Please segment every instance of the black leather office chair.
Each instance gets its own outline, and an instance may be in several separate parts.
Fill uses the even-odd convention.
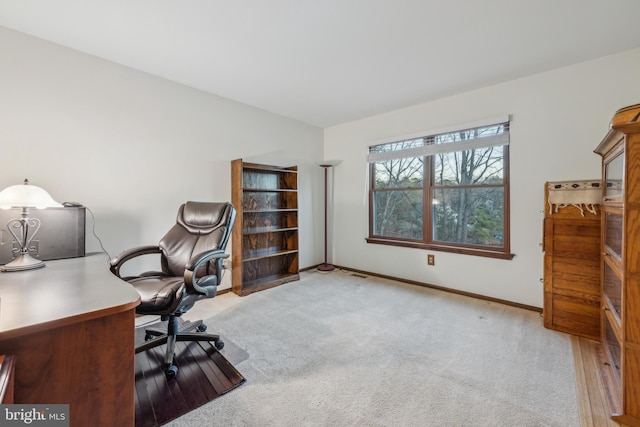
[[[176,376],[178,370],[173,361],[176,341],[211,341],[220,351],[224,344],[218,335],[204,334],[206,327],[201,321],[179,323],[178,318],[190,309],[200,299],[213,298],[222,279],[223,267],[223,259],[230,256],[224,252],[235,220],[236,211],[230,203],[210,203],[189,201],[179,207],[177,222],[161,240],[157,246],[142,246],[124,251],[111,260],[110,270],[116,275],[132,284],[141,295],[141,303],[136,309],[136,313],[144,315],[160,315],[163,321],[168,320],[168,329],[146,329],[145,342],[136,347],[136,354],[166,343],[165,366],[166,377],[170,379]],[[139,256],[150,254],[160,254],[161,271],[145,272],[135,276],[121,277],[121,267],[128,261]]]

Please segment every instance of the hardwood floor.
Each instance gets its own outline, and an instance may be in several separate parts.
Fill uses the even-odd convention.
[[[594,341],[572,335],[571,339],[575,365],[578,402],[582,427],[625,427],[609,418],[608,411],[608,406],[601,378],[597,368],[597,356],[600,344]]]

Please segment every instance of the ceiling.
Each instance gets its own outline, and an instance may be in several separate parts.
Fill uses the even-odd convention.
[[[0,0],[0,25],[142,71],[323,128],[351,121],[634,48],[640,47],[640,1],[635,0],[393,0],[68,0]]]

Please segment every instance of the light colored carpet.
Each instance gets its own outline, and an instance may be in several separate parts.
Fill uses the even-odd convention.
[[[313,271],[301,274],[301,280],[244,297],[226,293],[203,304],[189,316],[208,318],[209,331],[219,331],[227,344],[223,352],[247,380],[242,386],[169,424],[174,427],[195,426],[534,426],[580,427],[570,336],[545,329],[539,313],[490,302],[372,277],[361,278],[342,271],[327,273]]]

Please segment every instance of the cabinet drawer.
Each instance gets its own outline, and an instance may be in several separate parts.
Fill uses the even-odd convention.
[[[556,294],[548,295],[551,300],[551,325],[547,325],[557,330],[586,337],[595,340],[599,340],[600,316],[600,308],[598,299],[585,298],[576,293],[568,295]]]

